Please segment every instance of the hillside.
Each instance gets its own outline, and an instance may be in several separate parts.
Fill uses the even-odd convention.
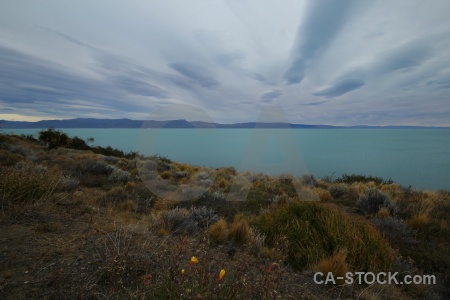
[[[161,156],[145,157],[110,148],[92,147],[85,141],[54,130],[41,132],[39,141],[30,136],[0,135],[0,299],[129,299],[424,299],[448,299],[450,295],[450,229],[447,222],[450,218],[450,194],[445,192],[414,191],[380,178],[360,175],[344,175],[339,178],[316,178],[310,174],[297,179],[288,174],[275,177],[247,172],[238,173],[232,167],[215,169],[178,163]],[[438,283],[431,285],[346,284],[339,280],[334,284],[315,284],[314,273],[318,271],[339,276],[349,272],[399,272],[399,281],[408,276],[435,275]]]

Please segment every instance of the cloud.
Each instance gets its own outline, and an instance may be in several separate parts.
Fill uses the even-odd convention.
[[[63,111],[67,104],[62,104],[68,99],[74,104],[80,101],[88,101],[94,111],[96,106],[102,106],[111,107],[125,111],[133,108],[133,104],[126,103],[122,98],[125,95],[115,85],[107,81],[90,78],[80,75],[56,63],[20,52],[10,48],[0,47],[0,78],[2,78],[0,86],[2,92],[0,96],[0,102],[23,107],[29,106],[30,104],[41,110],[56,112],[55,110]],[[129,80],[127,89],[143,92],[143,87],[137,83]],[[153,90],[147,88],[146,92],[152,91],[153,93],[158,92],[157,88]],[[63,114],[70,114],[75,113],[78,111],[67,111]]]
[[[343,95],[352,91],[360,88],[365,85],[365,82],[361,80],[357,79],[348,79],[339,82],[330,87],[320,90],[314,93],[313,94],[313,95],[318,96],[323,96],[329,98],[337,97]]]
[[[307,68],[311,61],[326,51],[345,23],[346,23],[349,11],[353,2],[352,0],[332,1],[314,0],[309,2],[309,6],[303,21],[299,27],[297,33],[297,39],[293,47],[293,51],[290,66],[284,74],[284,78],[287,84],[297,84],[301,82],[306,75]]]
[[[373,66],[374,71],[382,73],[395,71],[399,70],[406,71],[411,70],[423,64],[429,57],[433,55],[432,47],[426,43],[430,41],[422,39],[418,39],[400,45],[392,49],[390,49],[379,55],[376,62]]]
[[[113,78],[113,81],[116,85],[132,94],[146,96],[151,96],[156,98],[165,99],[169,98],[168,93],[161,88],[157,86],[129,76],[119,75]]]
[[[0,11],[0,110],[23,116],[56,116],[60,118],[91,116],[110,118],[145,118],[164,105],[194,105],[203,109],[218,123],[246,122],[254,120],[255,112],[272,103],[283,106],[291,123],[324,123],[342,125],[356,123],[394,123],[441,124],[450,124],[450,109],[448,103],[450,96],[450,25],[448,21],[449,1],[439,0],[424,4],[419,0],[370,1],[286,0],[285,5],[266,0],[188,2],[184,1],[149,3],[141,1],[126,3],[98,0],[95,5],[82,1],[73,1],[70,5],[57,1],[29,2],[25,11],[19,1],[5,0],[7,4]],[[368,108],[378,107],[377,113],[366,119]]]
[[[194,81],[201,86],[205,88],[213,88],[217,87],[220,83],[212,77],[212,74],[205,68],[199,65],[184,63],[172,63],[168,66],[186,77]]]
[[[41,26],[37,26],[37,28],[39,28],[43,30],[48,33],[52,34],[61,38],[69,42],[79,46],[84,47],[91,49],[95,49],[94,47],[78,40],[69,35],[53,29],[47,27]]]
[[[268,103],[271,102],[276,99],[283,95],[283,92],[280,90],[271,90],[273,91],[263,93],[260,97],[261,101],[264,102]]]

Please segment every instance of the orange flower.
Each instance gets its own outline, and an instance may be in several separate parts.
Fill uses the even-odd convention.
[[[220,273],[219,271],[219,275],[218,282],[221,282],[222,281],[224,276],[225,276],[226,273],[224,269],[221,269]]]
[[[199,260],[194,256],[192,256],[190,262],[190,264],[195,264],[199,263]]]

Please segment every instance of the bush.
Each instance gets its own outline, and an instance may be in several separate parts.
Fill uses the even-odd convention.
[[[409,229],[403,221],[399,219],[389,216],[387,217],[378,218],[373,218],[371,221],[390,241],[396,244],[403,243],[415,243],[415,239],[416,231]]]
[[[354,174],[350,175],[344,173],[341,177],[336,179],[335,182],[351,184],[351,183],[360,182],[366,183],[371,182],[373,182],[378,185],[385,184],[390,184],[394,183],[391,179],[385,180],[380,177],[362,175],[358,174]]]
[[[76,178],[69,176],[65,176],[61,179],[61,183],[60,184],[62,188],[68,192],[73,191],[79,187],[80,181]]]
[[[364,195],[359,196],[359,203],[361,208],[366,212],[371,214],[376,213],[383,207],[387,208],[391,213],[394,212],[395,207],[395,203],[385,194],[381,191],[375,188],[368,188]]]
[[[287,239],[286,253],[290,264],[296,269],[301,269],[318,263],[321,259],[329,257],[341,249],[348,249],[348,262],[357,271],[387,271],[393,258],[393,252],[386,240],[382,238],[376,229],[364,220],[352,219],[335,209],[326,208],[316,203],[293,202],[263,214],[255,220],[254,224],[260,232],[266,236],[266,241],[273,246],[283,238]]]
[[[42,130],[38,132],[38,140],[43,143],[50,149],[52,149],[60,147],[64,147],[68,146],[69,142],[69,138],[68,135],[63,132],[59,130],[56,130],[52,128],[50,128],[46,130]]]
[[[108,179],[114,182],[120,182],[125,183],[129,181],[131,176],[129,172],[116,168],[114,168]]]
[[[347,185],[345,184],[336,184],[329,187],[328,190],[333,198],[336,199],[337,199],[349,193],[349,189]]]
[[[0,149],[0,167],[1,165],[6,166],[12,166],[21,161],[25,159],[24,158],[22,155],[14,153],[10,153],[12,152],[6,150]]]
[[[165,228],[173,233],[180,234],[192,234],[201,228],[205,228],[210,225],[217,222],[219,218],[213,211],[205,207],[194,208],[187,209],[178,207],[171,210],[163,212],[161,216],[162,221]]]
[[[219,218],[213,210],[203,206],[201,207],[192,207],[189,211],[192,215],[192,217],[197,224],[200,228],[205,228],[218,221],[220,219]]]
[[[110,175],[115,169],[114,167],[102,161],[97,160],[93,159],[86,159],[79,162],[79,168],[82,174],[91,173],[89,174],[102,175]]]
[[[61,175],[56,172],[49,173],[46,168],[39,165],[34,165],[30,163],[20,163],[13,167],[9,167],[0,169],[0,198],[2,202],[2,206],[6,206],[10,204],[27,203],[33,203],[38,201],[42,201],[47,199],[60,188]]]
[[[317,186],[317,179],[311,174],[304,174],[300,179],[301,184],[304,185],[312,187]]]
[[[228,228],[227,223],[224,219],[220,219],[219,221],[213,224],[210,228],[210,236],[211,240],[220,244],[223,244],[227,242],[228,236]]]
[[[160,174],[161,178],[162,178],[166,180],[170,179],[172,177],[172,173],[169,171],[165,171]]]
[[[233,241],[235,243],[239,245],[243,245],[249,240],[250,236],[251,229],[247,221],[244,219],[238,216],[236,216],[233,221],[233,222],[230,227],[229,232],[229,236]]]
[[[70,148],[80,150],[87,150],[91,148],[87,145],[86,141],[76,136],[73,136],[75,137],[69,139],[68,144],[67,146]]]

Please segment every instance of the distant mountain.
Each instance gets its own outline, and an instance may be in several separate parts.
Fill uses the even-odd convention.
[[[410,126],[368,126],[362,125],[345,127],[341,126],[321,125],[292,124],[288,123],[272,123],[254,122],[227,124],[223,124],[197,121],[190,122],[185,120],[172,120],[164,121],[146,120],[114,119],[75,118],[77,119],[57,120],[46,120],[34,122],[18,121],[0,121],[0,128],[9,129],[40,128],[48,128],[52,127],[57,128],[267,128],[322,129],[347,128],[360,129],[407,129],[430,128],[449,128],[447,127],[432,127]]]

